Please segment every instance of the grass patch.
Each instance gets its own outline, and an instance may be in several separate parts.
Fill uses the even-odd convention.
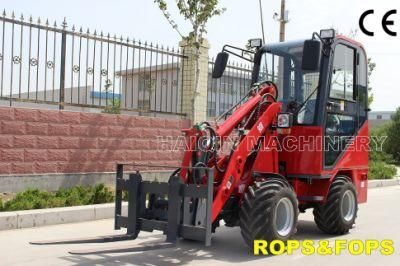
[[[12,211],[23,210],[40,209],[60,207],[76,206],[85,205],[107,203],[114,201],[114,195],[104,184],[100,184],[93,187],[78,186],[67,189],[61,189],[56,192],[51,192],[41,191],[37,189],[31,189],[18,193],[14,198],[3,203],[0,198],[0,211]]]

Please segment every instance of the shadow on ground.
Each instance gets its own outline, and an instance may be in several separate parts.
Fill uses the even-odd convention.
[[[225,228],[219,230],[213,237],[212,242],[212,246],[207,248],[200,242],[182,240],[174,247],[156,250],[141,252],[129,252],[141,245],[164,242],[165,237],[162,235],[153,236],[157,240],[145,241],[135,245],[135,241],[129,242],[121,243],[121,248],[126,249],[126,253],[106,253],[91,255],[74,255],[66,256],[61,258],[76,265],[114,265],[123,265],[130,264],[147,266],[150,265],[185,265],[194,261],[209,260],[214,260],[229,263],[249,262],[260,259],[265,258],[264,256],[253,256],[252,252],[244,243],[241,237],[239,228]],[[298,230],[295,239],[301,240],[308,239],[325,239],[331,237],[320,232],[313,221],[299,221]],[[87,244],[85,248],[90,248]]]

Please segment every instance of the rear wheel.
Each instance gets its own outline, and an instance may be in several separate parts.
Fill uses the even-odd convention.
[[[318,227],[324,232],[329,234],[340,235],[348,233],[354,224],[357,215],[358,207],[356,190],[352,182],[346,176],[338,176],[332,183],[326,203],[323,205],[318,206],[314,208],[314,219]]]
[[[298,204],[296,196],[287,181],[281,179],[271,178],[262,182],[256,182],[253,186],[249,187],[248,191],[245,195],[242,204],[240,212],[240,223],[241,233],[247,245],[252,248],[254,240],[265,240],[269,243],[273,240],[279,240],[286,241],[292,237],[296,231],[298,215]]]

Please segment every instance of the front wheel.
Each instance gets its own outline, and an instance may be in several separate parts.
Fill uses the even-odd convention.
[[[269,243],[274,240],[278,240],[287,241],[295,234],[297,225],[298,213],[298,202],[295,194],[286,180],[271,178],[261,182],[257,182],[252,186],[248,190],[244,197],[240,212],[240,223],[241,233],[247,245],[252,248],[255,240],[265,240]]]
[[[338,176],[333,181],[329,191],[327,200],[325,204],[315,207],[313,212],[315,221],[320,230],[326,233],[336,235],[341,235],[349,232],[349,231],[354,225],[358,210],[357,195],[356,190],[352,182],[346,176]]]

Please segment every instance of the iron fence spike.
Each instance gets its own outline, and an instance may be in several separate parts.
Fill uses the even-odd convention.
[[[4,8],[3,11],[2,15],[5,17],[6,16],[6,12]]]
[[[20,19],[22,21],[24,21],[24,17],[23,14],[21,14]]]
[[[15,14],[13,10],[12,13],[11,18],[15,19],[13,18],[15,18]]]
[[[62,23],[63,30],[64,29],[66,29],[67,25],[66,17],[64,17],[64,19]]]
[[[73,24],[72,29],[73,33],[75,30],[75,25]]]
[[[30,23],[34,22],[33,21],[32,15],[30,15],[29,20]]]
[[[37,22],[39,24],[41,24],[41,20],[39,16]]]
[[[90,32],[90,31],[88,27],[86,32],[89,36]]]
[[[97,32],[98,31],[94,30],[94,36],[97,36]]]
[[[80,27],[79,32],[82,33],[83,33],[83,31],[82,27]]]
[[[107,38],[110,38],[110,33],[107,33]]]
[[[47,26],[49,26],[49,22],[47,18],[45,24]]]
[[[55,20],[53,26],[55,29],[57,26],[57,24]]]

